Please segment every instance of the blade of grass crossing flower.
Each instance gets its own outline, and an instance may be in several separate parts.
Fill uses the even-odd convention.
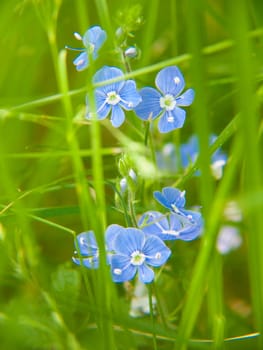
[[[245,163],[245,167],[243,183],[245,195],[252,195],[257,193],[263,188],[262,175],[262,155],[259,148],[258,132],[259,128],[259,117],[256,105],[257,104],[255,90],[255,71],[257,66],[256,61],[253,57],[253,53],[252,44],[248,36],[248,4],[245,0],[239,1],[236,0],[229,3],[229,23],[233,37],[236,42],[234,49],[234,57],[237,79],[237,86],[239,90],[237,98],[237,105],[240,109],[240,135],[243,141],[243,147]],[[244,210],[248,226],[248,251],[252,296],[252,300],[256,326],[258,331],[263,335],[263,257],[262,253],[263,239],[262,233],[263,229],[262,213],[263,209],[263,201],[261,201],[251,210],[248,206],[244,205]],[[259,348],[263,348],[263,338],[261,334],[259,338]]]
[[[233,155],[232,162],[227,165],[224,176],[214,197],[210,210],[214,214],[207,217],[206,233],[203,237],[201,249],[196,262],[192,276],[193,276],[188,291],[186,303],[184,307],[181,321],[179,325],[177,337],[174,349],[179,350],[185,350],[195,324],[201,305],[206,285],[207,273],[215,244],[218,226],[222,213],[226,197],[232,185],[234,179],[238,170],[238,165],[241,159],[242,151],[240,140],[237,138],[234,144],[232,154]]]

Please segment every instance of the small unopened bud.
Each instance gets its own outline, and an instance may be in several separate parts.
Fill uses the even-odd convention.
[[[125,56],[130,58],[134,58],[138,55],[138,51],[137,51],[136,47],[130,46],[132,47],[127,48],[124,53]]]
[[[137,176],[134,170],[132,169],[130,169],[129,172],[129,176],[135,183],[137,180]]]
[[[76,39],[81,41],[82,40],[82,36],[77,32],[74,32],[73,34]]]
[[[122,178],[120,181],[120,189],[122,194],[126,192],[127,190],[127,184],[128,186],[127,181],[127,179],[126,178]]]

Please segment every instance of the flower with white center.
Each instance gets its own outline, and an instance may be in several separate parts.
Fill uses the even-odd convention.
[[[113,232],[116,227],[118,231],[112,242],[113,254],[110,261],[113,280],[115,282],[124,282],[133,279],[138,272],[140,282],[151,283],[154,278],[154,271],[148,266],[157,267],[162,266],[168,259],[171,253],[170,249],[167,247],[161,239],[155,236],[146,234],[141,230],[133,228],[122,228],[116,224],[112,230],[110,225],[109,227]]]
[[[132,80],[126,80],[128,81],[123,80],[112,82],[96,88],[95,92],[96,108],[96,112],[98,119],[102,120],[106,118],[110,114],[111,123],[116,128],[122,125],[125,119],[125,115],[123,110],[133,110],[138,104],[141,100],[140,96],[136,89],[136,83]],[[123,73],[119,68],[105,66],[95,73],[93,80],[94,84],[103,82],[109,80],[116,79],[124,77]],[[92,113],[88,110],[87,119],[92,119]],[[89,102],[87,99],[87,106],[89,110]]]
[[[139,91],[143,100],[135,109],[136,114],[140,119],[147,120],[153,120],[160,116],[158,128],[161,133],[166,133],[175,129],[182,127],[185,121],[186,113],[181,107],[188,106],[192,104],[194,97],[194,89],[187,89],[183,94],[181,94],[185,86],[184,78],[178,67],[174,66],[163,68],[157,75],[155,81],[158,90],[150,87],[146,87]]]
[[[67,46],[65,47],[71,50],[82,52],[74,59],[73,63],[78,71],[82,71],[89,66],[90,57],[94,60],[98,57],[98,51],[106,40],[107,36],[106,31],[102,30],[100,26],[93,26],[86,31],[83,37],[78,33],[74,33],[75,38],[82,41],[85,48],[74,48]]]
[[[172,212],[166,215],[156,211],[148,211],[142,215],[138,222],[139,228],[145,232],[145,233],[155,235],[159,237],[163,240],[176,240],[191,241],[197,238],[201,235],[203,227],[203,222],[201,214],[198,212],[191,211],[191,221],[186,218],[185,217]],[[190,212],[188,210],[188,215]]]

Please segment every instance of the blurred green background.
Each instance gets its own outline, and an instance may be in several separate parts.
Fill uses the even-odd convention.
[[[190,342],[188,348],[241,349],[263,349],[257,332],[263,331],[263,259],[261,255],[263,240],[262,210],[263,206],[262,167],[262,107],[263,1],[192,0],[180,1],[138,0],[122,2],[117,0],[1,0],[0,5],[0,289],[0,349],[152,349],[152,334],[157,333],[157,349],[173,349],[177,331],[181,337],[177,349],[183,349],[184,338],[190,336],[200,340]],[[86,91],[90,88],[91,74],[104,65],[114,65],[124,69],[114,32],[121,26],[132,34],[127,39],[127,45],[137,45],[140,56],[130,62],[137,86],[153,85],[156,73],[165,66],[177,64],[183,72],[188,86],[196,89],[196,100],[183,129],[173,134],[160,135],[153,131],[155,148],[160,150],[166,142],[183,143],[195,132],[199,135],[201,142],[201,157],[199,165],[203,175],[200,179],[179,174],[170,174],[160,178],[154,173],[149,177],[142,175],[147,195],[143,202],[137,202],[137,214],[157,206],[152,197],[152,190],[177,183],[187,191],[188,205],[201,205],[208,224],[208,244],[176,242],[168,271],[158,281],[160,302],[164,305],[166,325],[157,316],[155,327],[151,324],[149,315],[135,320],[128,316],[132,286],[115,286],[108,280],[103,280],[103,270],[99,278],[92,272],[73,266],[71,259],[74,249],[74,234],[93,228],[90,224],[92,216],[99,231],[103,228],[101,223],[126,225],[124,218],[116,203],[116,185],[121,177],[118,171],[118,161],[123,152],[128,153],[139,176],[144,159],[149,160],[149,155],[142,145],[144,128],[132,113],[128,113],[127,122],[118,130],[112,130],[108,121],[103,121],[97,130],[84,121]],[[76,55],[73,51],[66,51],[66,63],[60,54],[67,45],[75,47],[79,45],[73,35],[74,31],[84,34],[88,27],[95,24],[99,25],[108,32],[108,41],[91,69],[83,72],[76,72],[72,62]],[[230,200],[236,200],[242,209],[244,220],[238,224],[244,242],[240,248],[214,262],[215,250],[212,246],[219,228],[226,220],[222,216],[223,206]],[[207,165],[209,150],[206,143],[211,132],[220,135],[218,144],[229,154],[229,175],[222,186],[210,178]],[[62,73],[63,61],[67,69],[72,114],[67,104],[68,92]],[[196,308],[188,295],[194,292],[194,286],[198,286]],[[192,305],[194,312],[187,329],[185,321]],[[93,184],[96,173],[101,177],[102,183]],[[224,343],[223,338],[241,337]],[[96,146],[97,135],[101,138]],[[191,279],[196,275],[196,284]],[[97,294],[99,301],[94,305]],[[103,168],[98,169],[101,160]]]

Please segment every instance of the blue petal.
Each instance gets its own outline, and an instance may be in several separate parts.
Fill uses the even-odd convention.
[[[91,44],[95,46],[94,51],[97,52],[101,46],[102,46],[105,41],[107,37],[107,35],[105,31],[100,28],[102,27],[97,26],[93,26],[87,30],[83,37],[83,42],[84,46],[88,48],[89,46],[89,44]]]
[[[73,63],[76,67],[77,71],[81,71],[85,69],[89,64],[88,56],[86,52],[83,52],[75,58],[73,62]]]
[[[91,231],[87,231],[89,232],[85,232],[78,234],[75,240],[75,246],[78,251],[79,249],[80,254],[87,256],[92,256],[96,254],[98,250],[98,247],[94,233]]]
[[[79,258],[74,257],[73,256],[72,261],[78,265],[82,265],[90,269],[97,269],[99,266],[99,262],[98,257],[92,257],[84,258],[80,260]]]
[[[154,271],[145,264],[138,266],[139,280],[143,283],[151,283],[153,281],[154,277]]]
[[[158,88],[164,95],[169,94],[176,96],[180,94],[180,93],[184,88],[185,84],[183,76],[181,72],[178,67],[174,66],[170,66],[172,67],[167,67],[161,70],[157,75],[155,81],[156,85]]]
[[[117,254],[112,256],[111,261],[111,269],[112,277],[114,282],[124,282],[133,279],[137,271],[137,267],[133,266],[130,262],[130,257]]]
[[[166,111],[161,117],[158,124],[158,128],[161,133],[166,133],[174,130],[183,126],[185,120],[186,112],[182,109],[178,107],[175,107],[174,109],[170,111]]]
[[[111,122],[113,126],[113,127],[117,128],[122,125],[125,119],[125,114],[121,107],[117,104],[117,105],[112,106],[111,118]]]
[[[194,163],[198,155],[199,151],[199,146],[197,137],[194,134],[189,140],[189,141],[181,146],[181,163],[184,169],[185,168],[190,164],[188,163]]]
[[[113,224],[107,227],[105,234],[106,238],[105,237],[107,250],[112,251],[114,250],[113,245],[114,240],[115,240],[117,235],[121,232],[125,231],[125,230],[122,226],[115,224]]]
[[[96,72],[93,78],[93,83],[100,83],[109,80],[124,76],[123,72],[119,69],[115,67],[104,66],[103,68]],[[114,82],[115,83],[110,83],[99,88],[98,89],[104,92],[105,95],[109,92],[115,91],[113,92],[119,93],[124,84],[124,83],[123,79],[122,81]]]
[[[142,100],[135,108],[135,112],[140,119],[147,120],[151,120],[157,118],[162,111],[162,109],[160,105],[160,101],[161,95],[157,90],[149,87],[147,87],[140,90],[140,93]]]
[[[163,230],[168,230],[169,228],[169,224],[166,216],[163,214],[159,212],[155,211],[150,211],[143,214],[138,222],[138,225],[143,232],[147,234],[151,234],[159,236],[161,236]]]
[[[119,92],[119,94],[121,98],[120,105],[127,110],[131,110],[135,108],[141,101],[142,99],[140,95],[137,91],[135,82],[133,80],[130,80],[126,81],[122,88]]]
[[[143,246],[145,242],[145,234],[140,230],[133,228],[126,228],[125,231],[120,232],[113,243],[113,247],[116,252],[117,253],[129,256],[135,251],[142,251]]]
[[[184,192],[182,192],[177,189],[170,187],[166,187],[162,189],[162,193],[158,191],[155,191],[153,195],[156,200],[162,205],[167,208],[171,210],[180,209],[184,207],[185,203],[185,201]]]
[[[181,95],[176,98],[176,104],[179,106],[187,106],[191,105],[194,99],[195,95],[195,93],[193,89],[189,89],[186,91]]]
[[[152,266],[157,267],[158,267],[164,264],[170,256],[171,252],[170,250],[159,237],[152,235],[148,235],[143,250],[143,252],[146,257],[146,263]]]

